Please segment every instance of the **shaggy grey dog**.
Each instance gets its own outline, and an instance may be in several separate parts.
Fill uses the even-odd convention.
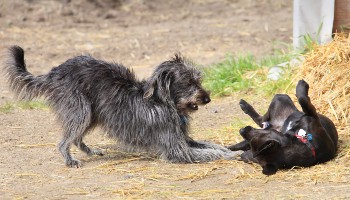
[[[119,64],[97,60],[89,56],[79,56],[68,60],[64,63],[54,68],[47,75],[34,76],[27,71],[24,59],[24,50],[20,47],[14,46],[9,49],[10,58],[6,66],[10,86],[20,100],[31,100],[37,97],[43,96],[55,112],[59,121],[62,122],[63,131],[63,138],[59,144],[59,150],[63,156],[68,167],[80,167],[82,162],[73,158],[70,152],[71,144],[75,144],[78,148],[89,155],[102,155],[102,151],[89,148],[83,141],[84,136],[96,126],[100,126],[110,137],[115,138],[120,142],[135,148],[157,153],[163,159],[173,162],[183,162],[187,163],[211,161],[219,158],[232,159],[239,153],[230,151],[219,145],[195,141],[188,135],[189,113],[198,109],[198,105],[206,104],[210,102],[209,94],[201,87],[201,73],[194,68],[190,62],[178,55],[168,61],[161,63],[154,71],[151,77],[147,80],[139,81],[131,70]]]

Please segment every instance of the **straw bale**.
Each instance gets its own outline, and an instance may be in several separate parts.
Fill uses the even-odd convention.
[[[336,34],[333,41],[325,45],[316,45],[315,43],[313,50],[306,54],[305,60],[297,77],[301,77],[309,83],[310,87],[309,95],[318,112],[324,114],[332,119],[336,124],[338,129],[349,129],[345,126],[349,123],[350,117],[350,80],[349,82],[350,74],[350,38],[348,34],[341,33],[343,34]]]

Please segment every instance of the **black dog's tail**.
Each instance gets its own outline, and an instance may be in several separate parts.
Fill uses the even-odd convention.
[[[17,97],[21,100],[30,100],[41,95],[42,91],[43,82],[38,77],[34,77],[32,74],[27,71],[25,62],[24,57],[24,51],[21,47],[17,46],[13,46],[9,48],[9,58],[6,64],[6,70],[8,81],[12,90],[16,93]]]

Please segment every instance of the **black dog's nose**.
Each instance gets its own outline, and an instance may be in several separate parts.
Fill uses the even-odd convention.
[[[204,97],[206,98],[202,98],[204,99],[202,100],[204,104],[206,104],[210,102],[212,100],[208,97]]]
[[[242,127],[239,131],[239,132],[242,136],[245,132],[245,129],[243,128]]]
[[[241,136],[245,138],[247,136],[248,132],[250,132],[253,128],[251,126],[247,126],[245,127],[240,129],[239,132],[241,135]]]

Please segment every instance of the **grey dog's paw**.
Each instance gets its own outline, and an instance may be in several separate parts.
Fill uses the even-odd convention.
[[[95,149],[91,149],[91,151],[87,154],[90,156],[94,155],[103,156],[104,154],[102,150]]]
[[[218,150],[225,152],[229,152],[231,151],[224,146],[217,144],[212,144],[208,143],[206,148],[208,148]]]
[[[70,159],[72,160],[66,161],[66,166],[72,168],[78,168],[82,167],[82,162],[80,160],[74,159]]]
[[[240,159],[240,155],[245,151],[238,150],[240,151],[230,151],[230,152],[225,154],[223,158],[225,160],[238,160]]]

